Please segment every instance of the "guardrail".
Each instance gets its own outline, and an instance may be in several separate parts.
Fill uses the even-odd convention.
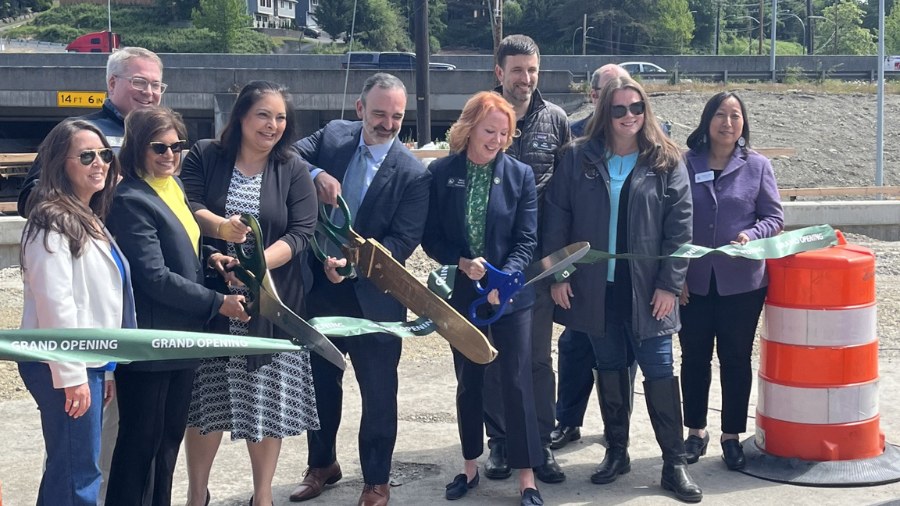
[[[731,81],[772,81],[772,75],[771,71],[736,71],[723,70],[719,71],[687,72],[676,71],[664,73],[641,75],[641,79],[652,81],[664,80],[678,82],[686,79],[727,83]],[[845,71],[839,70],[818,70],[814,71],[804,70],[790,71],[782,69],[775,72],[777,81],[782,82],[787,78],[793,78],[811,81],[830,79],[873,81],[877,81],[877,70],[862,71],[858,70]],[[884,72],[885,80],[900,80],[900,72]]]

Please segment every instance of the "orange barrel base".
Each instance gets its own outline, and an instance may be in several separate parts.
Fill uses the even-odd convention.
[[[771,454],[789,454],[803,460],[820,461],[865,459],[882,455],[885,447],[885,437],[879,426],[879,416],[860,422],[832,425],[814,425],[794,423],[770,418],[757,414],[755,441],[758,447]]]

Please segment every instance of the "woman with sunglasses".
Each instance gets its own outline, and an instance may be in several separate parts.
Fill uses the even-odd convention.
[[[305,286],[303,273],[309,242],[315,227],[318,210],[315,189],[306,164],[291,150],[295,128],[294,108],[286,87],[267,81],[251,81],[240,91],[220,140],[199,141],[185,158],[182,176],[194,214],[211,245],[233,256],[236,247],[248,246],[248,228],[240,219],[245,212],[258,218],[265,247],[265,260],[281,300],[298,315],[305,316]],[[189,506],[202,505],[212,465],[224,432],[230,432],[232,440],[245,439],[250,458],[254,490],[250,503],[259,506],[273,505],[272,482],[283,439],[319,428],[309,353],[305,351],[270,355],[203,360],[196,375],[185,443],[189,477]],[[213,325],[223,333],[269,337],[286,337],[266,320],[258,317],[248,323],[222,318]],[[217,253],[210,256],[209,264],[224,275],[229,258]],[[231,293],[249,294],[249,290],[228,273]]]
[[[543,239],[548,252],[578,241],[589,241],[595,250],[642,255],[646,258],[610,260],[578,267],[571,276],[551,287],[551,295],[558,306],[555,320],[570,329],[588,334],[593,346],[598,372],[597,385],[608,447],[604,458],[590,479],[595,484],[610,483],[631,470],[628,448],[632,394],[628,367],[636,359],[645,379],[643,384],[648,411],[663,458],[661,485],[682,501],[699,502],[703,493],[689,474],[685,457],[678,378],[673,375],[672,335],[680,328],[676,299],[684,282],[688,261],[664,257],[691,240],[691,194],[680,150],[662,131],[643,88],[629,77],[615,77],[602,88],[594,115],[587,126],[585,136],[577,140],[565,154],[552,179],[547,190]]]
[[[132,264],[135,299],[139,328],[202,332],[210,320],[218,314],[247,320],[241,295],[224,295],[205,287],[200,255],[200,229],[189,208],[181,183],[175,175],[186,140],[186,129],[179,116],[168,108],[137,109],[126,117],[124,142],[119,154],[125,177],[119,186],[110,212],[109,227]],[[143,497],[151,497],[153,506],[169,506],[171,498],[172,476],[186,424],[194,373],[199,360],[153,360],[120,365],[116,372],[120,420],[106,497],[107,505],[141,506]]]
[[[752,383],[751,355],[759,318],[766,295],[768,282],[764,261],[709,255],[691,262],[681,297],[683,326],[679,334],[682,353],[681,371],[685,426],[689,429],[685,444],[688,463],[694,463],[706,452],[710,437],[706,430],[712,354],[714,345],[719,361],[722,394],[721,427],[722,458],[729,469],[738,470],[746,466],[739,435],[746,431],[747,413]],[[745,105],[734,92],[720,92],[708,101],[702,113],[699,126],[686,140],[690,150],[685,156],[694,203],[694,244],[714,248],[731,243],[743,245],[752,240],[774,236],[783,229],[783,211],[772,166],[767,158],[750,149],[750,128]]]
[[[110,145],[98,128],[84,120],[67,120],[56,126],[41,144],[39,155],[44,162],[42,176],[26,204],[28,219],[23,231],[20,254],[24,284],[24,303],[21,329],[135,327],[135,318],[128,263],[103,225],[115,190],[119,167]],[[102,409],[113,397],[111,364],[72,362],[60,363],[20,362],[18,368],[24,383],[38,405],[47,458],[37,498],[37,506],[92,506],[97,504],[101,475],[98,465]]]

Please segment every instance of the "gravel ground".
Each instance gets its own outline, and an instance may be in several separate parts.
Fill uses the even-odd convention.
[[[872,94],[856,93],[845,94],[811,93],[802,90],[764,91],[737,89],[748,106],[753,144],[759,146],[797,148],[796,156],[773,160],[780,187],[862,186],[871,184],[874,175],[875,98]],[[900,328],[896,324],[900,319],[900,242],[886,242],[848,233],[847,241],[874,249],[877,257],[878,330],[882,357],[900,357]],[[715,92],[654,91],[651,98],[655,114],[674,123],[673,138],[681,144],[699,120],[704,102]],[[887,95],[885,103],[884,183],[890,185],[900,184],[900,109],[900,95]],[[16,328],[21,317],[22,299],[21,278],[17,268],[0,270],[0,328]],[[403,359],[426,367],[432,364],[447,365],[450,355],[444,340],[438,336],[406,340]],[[28,396],[12,362],[0,362],[0,401]],[[418,249],[408,263],[411,271],[423,280],[435,265]],[[586,106],[573,117],[583,117],[590,109]]]

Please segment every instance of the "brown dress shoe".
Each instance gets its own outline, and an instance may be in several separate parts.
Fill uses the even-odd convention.
[[[289,498],[290,502],[302,502],[319,496],[323,491],[325,486],[333,484],[342,479],[342,473],[339,463],[336,461],[327,467],[321,468],[309,468],[305,471],[303,481],[294,489]]]
[[[372,485],[366,484],[360,497],[358,504],[358,506],[385,506],[388,504],[390,496],[390,485],[386,484]]]

